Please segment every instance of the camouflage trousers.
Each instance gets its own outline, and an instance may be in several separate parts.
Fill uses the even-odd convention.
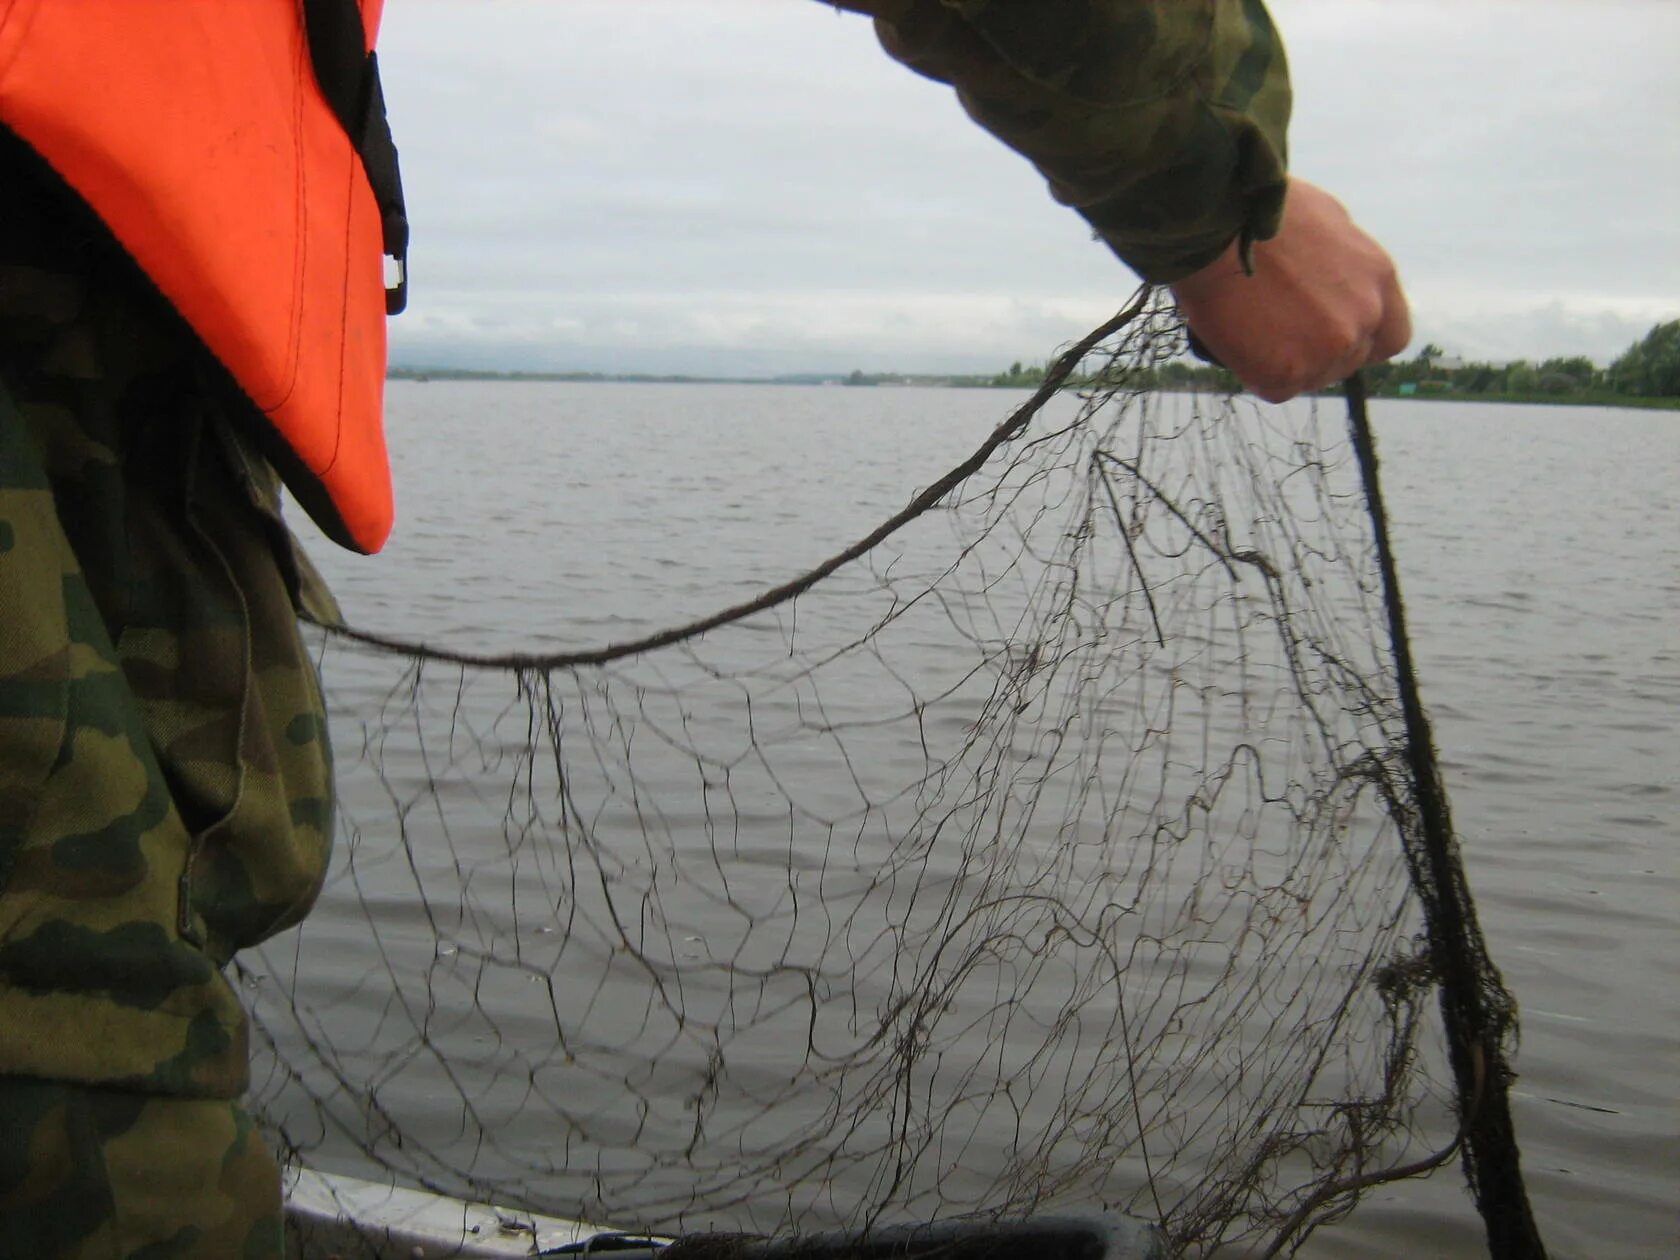
[[[0,164],[0,493],[0,1256],[278,1256],[278,1174],[237,1100],[247,1085],[248,1019],[223,970],[235,953],[300,920],[324,880],[332,823],[330,757],[318,681],[296,622],[299,606],[330,613],[279,516],[277,478],[241,434],[238,398],[161,298],[42,177]]]

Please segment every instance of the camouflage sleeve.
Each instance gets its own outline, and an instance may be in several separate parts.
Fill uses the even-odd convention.
[[[1234,238],[1246,245],[1275,234],[1281,218],[1286,178],[1286,134],[1291,98],[1283,47],[1261,0],[841,0],[841,6],[874,15],[882,42],[892,55],[920,73],[953,86],[970,117],[1037,165],[1058,200],[1075,208],[1125,262],[1147,280],[1167,283],[1214,260]]]

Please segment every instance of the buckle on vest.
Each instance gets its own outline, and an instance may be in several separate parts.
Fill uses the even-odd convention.
[[[405,308],[407,298],[406,263],[405,259],[384,255],[384,284],[386,296],[386,315],[397,315]]]
[[[385,225],[385,253],[383,257],[383,275],[387,316],[396,316],[406,308],[408,291],[407,225],[405,216],[399,226],[394,227],[388,214]]]

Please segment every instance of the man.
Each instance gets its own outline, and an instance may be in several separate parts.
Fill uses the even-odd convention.
[[[278,517],[276,469],[327,532],[350,548],[377,551],[391,526],[391,495],[379,421],[385,298],[378,253],[399,248],[367,51],[378,15],[375,1],[251,2],[0,4],[0,657],[0,1256],[280,1256],[278,1171],[238,1100],[246,1084],[247,1022],[221,970],[235,952],[299,920],[324,878],[331,827],[330,764],[319,694],[294,613],[333,614]],[[1391,263],[1326,194],[1284,175],[1288,91],[1281,49],[1258,0],[885,0],[844,5],[873,15],[889,53],[953,87],[976,120],[1024,154],[1139,275],[1172,285],[1201,339],[1254,389],[1274,400],[1329,382],[1405,344],[1406,315]]]

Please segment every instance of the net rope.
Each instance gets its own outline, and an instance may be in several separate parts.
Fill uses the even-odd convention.
[[[1477,935],[1465,967],[1490,1006],[1470,1034],[1440,1028],[1438,899],[1468,902],[1468,889],[1423,865],[1426,833],[1383,562],[1358,454],[1330,407],[1263,409],[1236,397],[1156,392],[1154,371],[1183,352],[1184,332],[1170,308],[1149,292],[1059,358],[1040,389],[965,460],[851,548],[749,603],[634,643],[560,654],[491,656],[343,628],[318,632],[339,771],[340,853],[316,919],[244,965],[259,1047],[255,1097],[263,1122],[300,1161],[486,1202],[650,1232],[855,1230],[879,1222],[1101,1208],[1158,1221],[1174,1254],[1205,1255],[1226,1243],[1287,1253],[1388,1173],[1424,1172],[1482,1115],[1487,1081],[1502,1085],[1514,1011]],[[328,964],[349,955],[368,961],[354,977]]]

